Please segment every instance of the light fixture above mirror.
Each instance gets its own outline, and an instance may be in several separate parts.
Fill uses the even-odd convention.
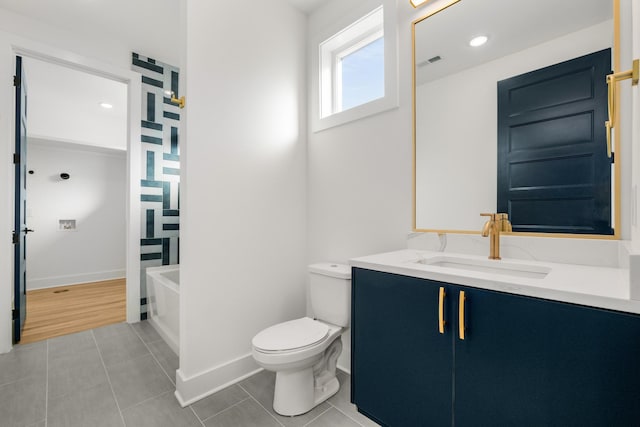
[[[415,8],[416,8],[428,2],[430,0],[410,0],[410,4]]]

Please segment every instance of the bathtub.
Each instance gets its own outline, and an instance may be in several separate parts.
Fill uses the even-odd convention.
[[[169,265],[171,266],[153,267],[146,268],[147,288],[147,296],[148,320],[153,327],[173,350],[177,355],[179,352],[179,265]]]

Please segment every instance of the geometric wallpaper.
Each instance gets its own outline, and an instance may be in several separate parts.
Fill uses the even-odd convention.
[[[141,240],[140,245],[141,273],[140,279],[141,319],[147,319],[146,267],[179,264],[180,172],[180,149],[179,132],[180,108],[170,101],[172,90],[176,97],[180,97],[178,88],[179,68],[162,63],[132,52],[132,69],[142,74],[142,112],[141,133],[142,173],[140,197],[141,205]]]

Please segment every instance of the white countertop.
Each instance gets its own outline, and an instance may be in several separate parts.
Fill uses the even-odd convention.
[[[632,313],[640,314],[640,301],[630,299],[629,269],[620,268],[595,267],[580,265],[543,262],[504,258],[490,263],[500,263],[549,270],[548,274],[543,278],[518,277],[507,274],[496,274],[492,272],[474,271],[419,263],[423,260],[445,257],[449,260],[461,259],[466,262],[477,262],[487,264],[487,258],[482,256],[438,252],[410,249],[397,251],[350,259],[350,265],[356,267],[484,289],[571,303]]]

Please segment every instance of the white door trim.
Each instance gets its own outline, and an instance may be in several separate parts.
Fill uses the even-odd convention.
[[[37,59],[108,78],[127,84],[128,100],[127,162],[126,245],[126,300],[127,322],[132,323],[140,321],[140,204],[141,148],[139,143],[141,131],[141,75],[135,71],[118,67],[90,58],[16,36],[9,35],[8,45],[0,46],[0,54],[12,56],[0,59],[0,71],[4,76],[7,69],[6,64],[13,64],[9,75],[13,75],[15,68],[15,56],[18,55]],[[0,226],[5,230],[13,230],[14,192],[12,163],[14,128],[14,96],[7,94],[13,88],[9,80],[1,81],[4,88],[0,89],[0,141],[7,140],[6,146],[0,149],[0,174],[5,173],[3,169],[7,168],[6,175],[8,179],[0,190],[0,199],[9,201],[7,210],[0,212]],[[0,276],[0,354],[10,351],[12,344],[12,336],[13,268],[13,251],[9,233],[0,232],[0,261]]]

